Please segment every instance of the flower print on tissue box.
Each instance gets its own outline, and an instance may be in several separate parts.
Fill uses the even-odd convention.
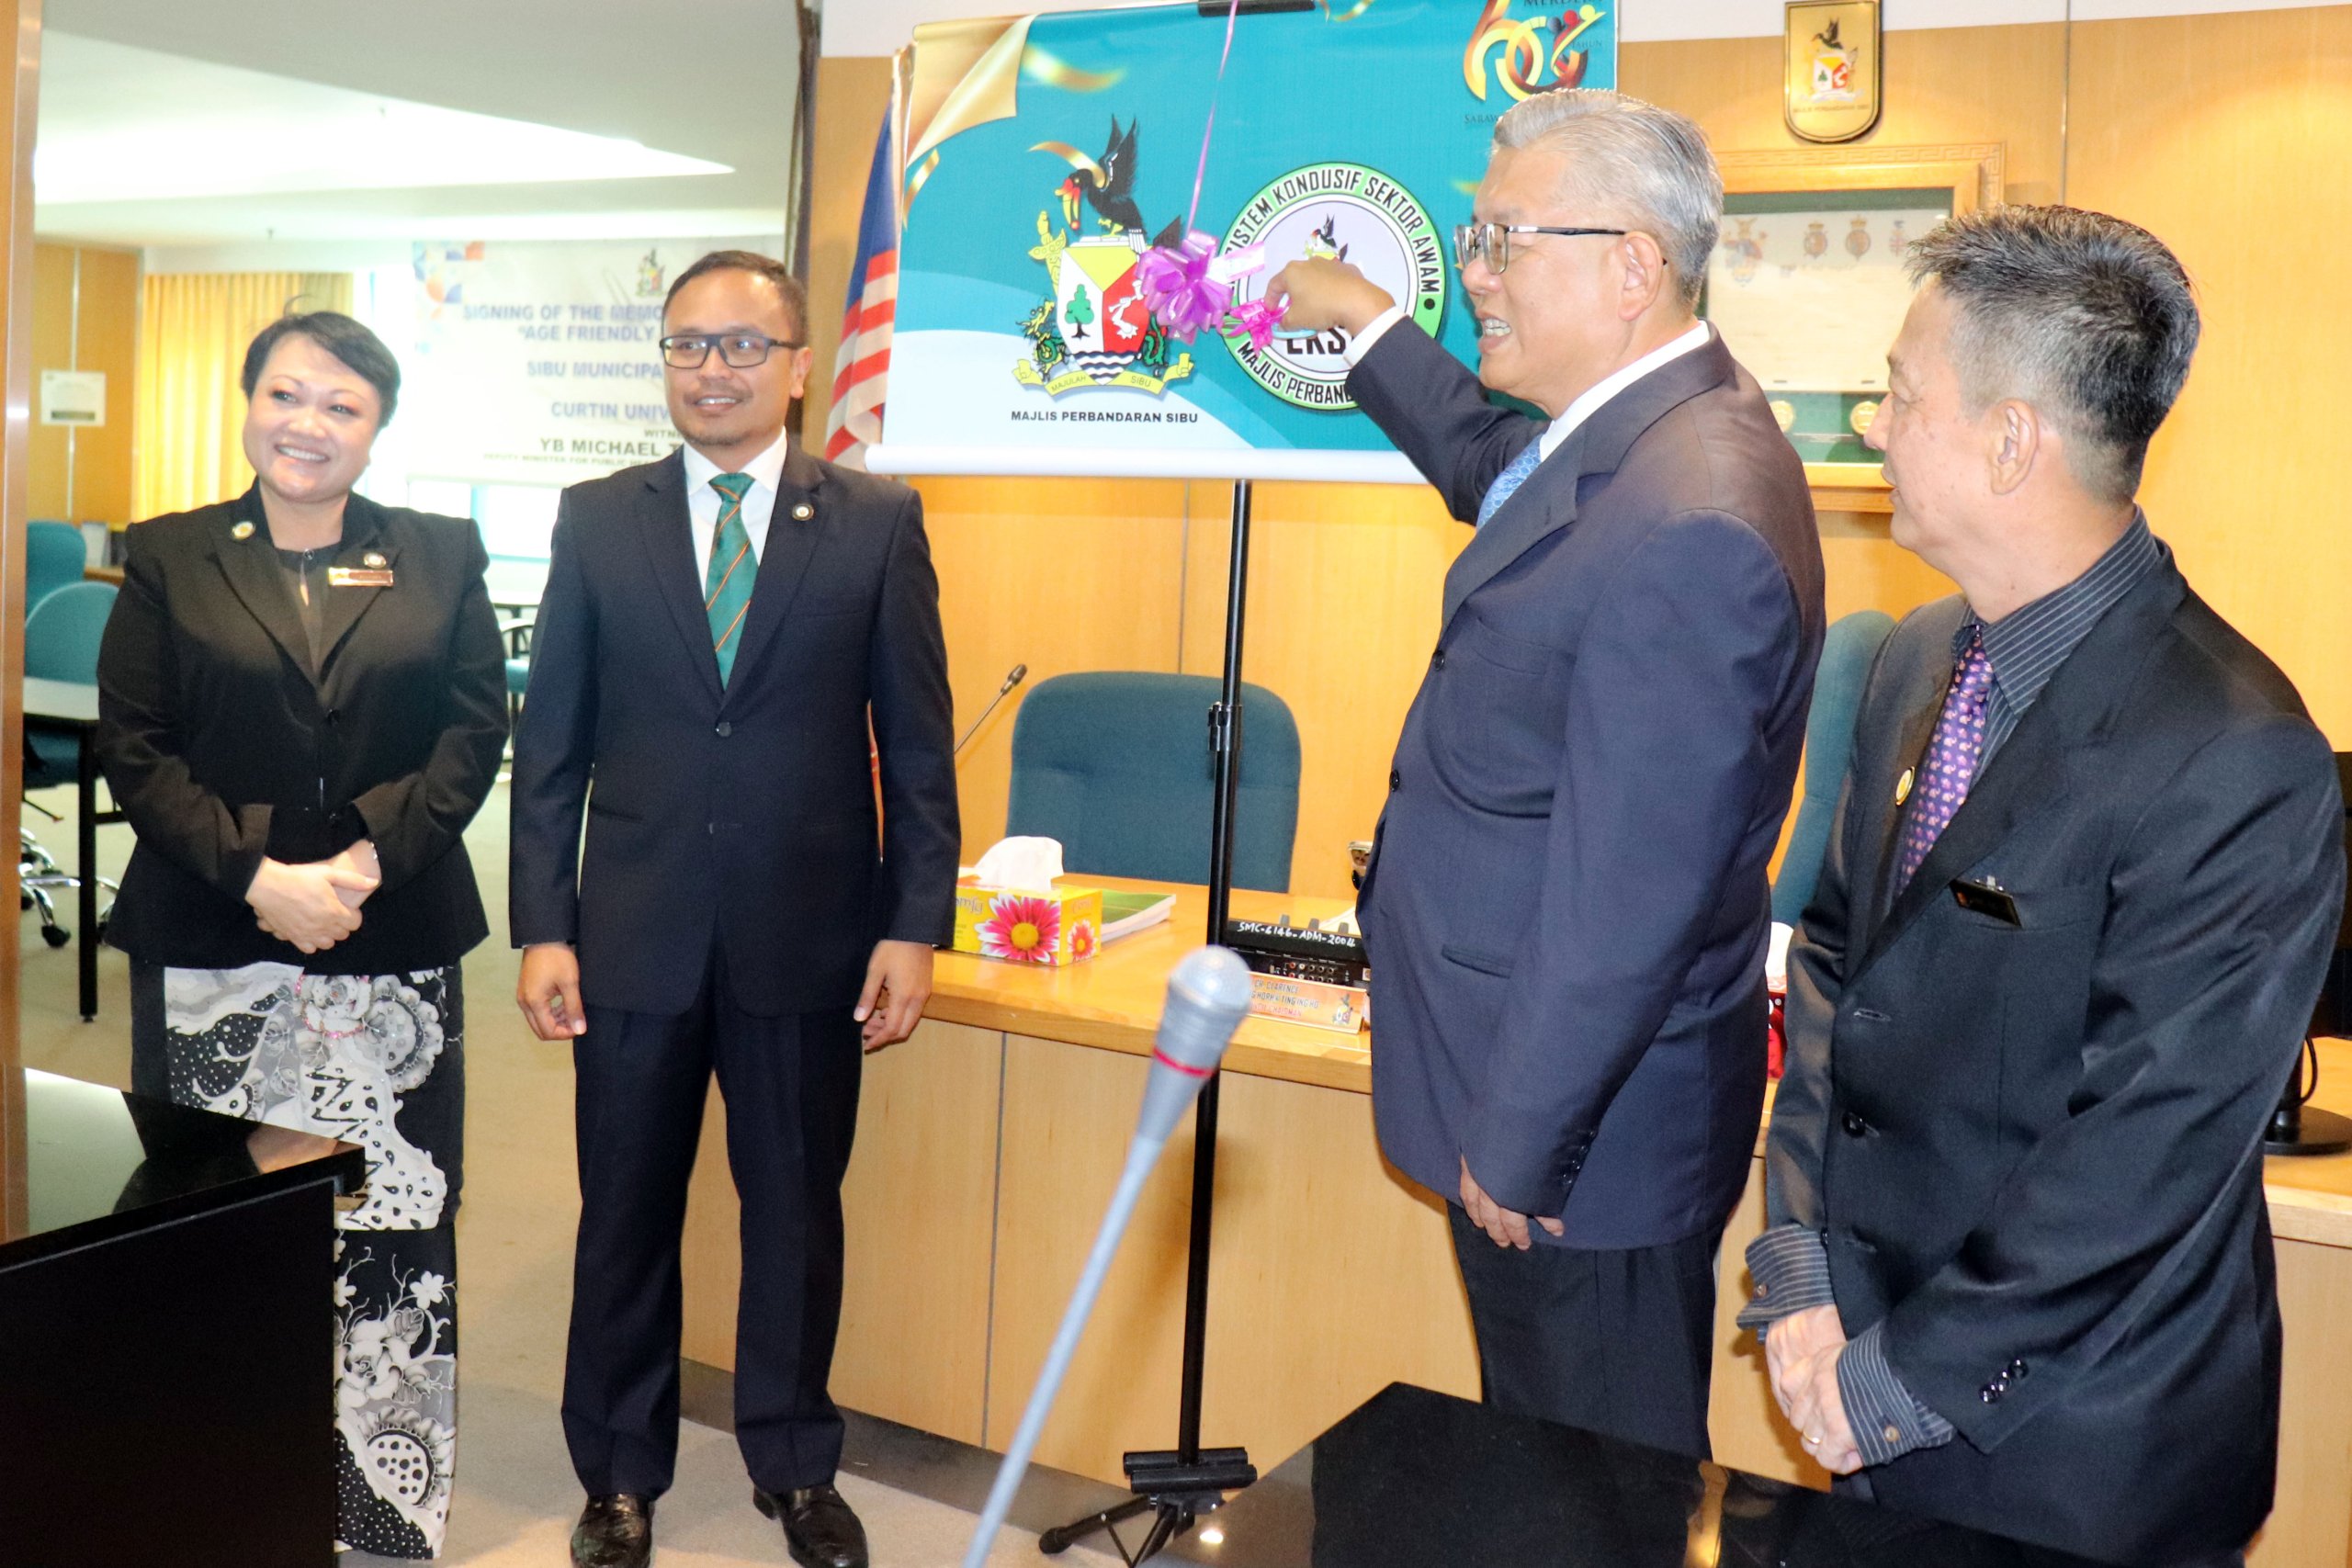
[[[1052,839],[1015,838],[1003,840],[984,855],[978,869],[958,878],[953,949],[1013,963],[1059,967],[1092,957],[1099,944],[1103,912],[1101,889],[1055,886],[1062,872],[1060,844]]]

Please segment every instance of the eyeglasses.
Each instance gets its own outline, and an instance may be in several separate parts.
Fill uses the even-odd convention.
[[[1460,225],[1453,229],[1454,254],[1458,268],[1465,269],[1473,260],[1484,260],[1494,273],[1500,274],[1508,270],[1510,234],[1543,234],[1571,237],[1585,236],[1623,236],[1630,231],[1613,228],[1508,225],[1488,222]]]
[[[702,367],[716,346],[725,366],[735,368],[752,368],[766,362],[775,349],[797,350],[805,345],[797,341],[778,340],[753,333],[735,333],[718,336],[679,335],[663,337],[658,342],[666,364],[672,367],[691,369]]]

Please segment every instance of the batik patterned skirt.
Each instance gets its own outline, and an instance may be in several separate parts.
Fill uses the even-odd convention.
[[[429,1559],[441,1548],[452,1483],[457,1436],[455,1218],[462,1175],[463,1068],[460,967],[377,976],[312,975],[277,963],[215,971],[133,964],[133,1088],[179,1103],[336,1138],[365,1149],[370,1174],[363,1204],[340,1217],[336,1255],[335,1439],[340,1542],[383,1556]]]

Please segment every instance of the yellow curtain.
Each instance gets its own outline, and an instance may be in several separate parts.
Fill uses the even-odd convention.
[[[241,493],[253,480],[240,444],[245,404],[238,382],[245,349],[260,329],[288,310],[351,310],[354,289],[350,274],[278,272],[199,275],[148,275],[143,281],[143,306],[136,364],[132,514],[138,520],[210,503]]]

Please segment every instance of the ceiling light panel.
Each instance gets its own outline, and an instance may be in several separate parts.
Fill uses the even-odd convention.
[[[46,33],[34,184],[40,206],[338,191],[531,184],[729,174],[728,165],[647,148],[633,141],[385,97],[52,31]]]

